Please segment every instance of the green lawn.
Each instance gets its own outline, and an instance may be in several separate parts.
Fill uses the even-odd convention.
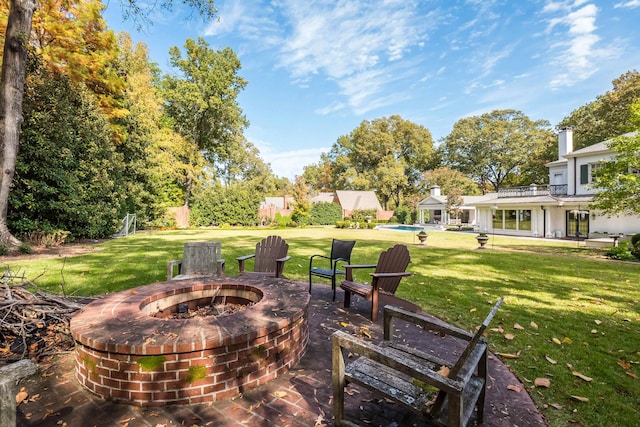
[[[237,256],[252,253],[256,241],[270,234],[278,234],[288,241],[292,258],[285,267],[285,274],[290,278],[306,282],[309,256],[316,253],[328,253],[331,237],[358,240],[351,259],[355,263],[375,263],[380,252],[396,242],[409,244],[412,257],[410,269],[415,274],[401,284],[397,295],[419,304],[424,310],[458,326],[470,329],[479,324],[499,296],[505,296],[505,302],[493,322],[489,336],[492,351],[518,358],[504,358],[505,363],[516,373],[535,400],[551,426],[565,426],[571,423],[588,426],[605,425],[636,425],[640,394],[640,282],[640,264],[605,261],[601,251],[586,249],[573,242],[531,240],[492,236],[485,251],[478,250],[473,233],[431,232],[426,246],[420,246],[413,233],[375,230],[339,230],[332,227],[276,230],[196,230],[143,233],[98,244],[100,250],[74,257],[22,261],[6,259],[1,264],[21,273],[46,290],[61,293],[63,284],[66,294],[91,295],[117,291],[165,279],[167,260],[180,258],[184,241],[220,240],[227,263],[226,274],[237,275]],[[550,388],[534,387],[535,378],[550,379]]]

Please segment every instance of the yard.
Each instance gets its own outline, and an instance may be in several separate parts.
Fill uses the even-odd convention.
[[[227,275],[238,274],[236,257],[251,253],[256,242],[269,234],[277,234],[288,240],[291,259],[285,266],[285,274],[291,279],[307,282],[308,258],[315,253],[328,253],[332,237],[358,240],[351,259],[355,263],[375,263],[380,252],[395,243],[407,243],[411,251],[412,263],[408,269],[415,274],[400,285],[397,295],[419,304],[424,310],[460,327],[471,329],[481,321],[499,296],[505,296],[505,302],[491,326],[489,337],[491,347],[517,375],[533,397],[551,426],[564,426],[571,423],[583,425],[632,425],[636,423],[640,392],[640,264],[608,261],[600,251],[586,249],[571,241],[549,241],[492,236],[485,251],[478,251],[474,233],[430,232],[426,246],[421,246],[413,233],[375,230],[338,230],[331,227],[277,230],[195,230],[140,233],[129,237],[75,247],[77,255],[69,256],[64,252],[47,256],[1,259],[4,267],[35,282],[39,286],[53,292],[89,296],[127,289],[165,279],[167,260],[180,258],[184,241],[221,240]],[[534,386],[537,377],[549,380],[549,387]],[[366,272],[359,279],[367,280]]]

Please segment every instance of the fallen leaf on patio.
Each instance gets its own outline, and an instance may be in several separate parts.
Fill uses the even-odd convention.
[[[72,399],[70,396],[65,402],[64,400],[64,403],[65,405],[69,403]]]
[[[500,353],[495,353],[497,356],[508,359],[518,359],[520,356],[518,354]]]
[[[366,327],[361,327],[360,332],[362,335],[368,338],[373,338]]]
[[[512,340],[516,337],[512,334],[504,334],[504,338],[508,340]]]
[[[442,375],[444,377],[448,377],[450,372],[450,368],[446,367],[448,366],[443,366],[438,370],[438,374]]]
[[[514,391],[518,393],[521,391],[521,387],[514,385],[508,385],[507,388],[509,390]]]
[[[549,388],[550,386],[550,380],[546,378],[537,378],[534,380],[534,384],[536,387],[540,387]]]
[[[137,292],[134,290],[130,290],[130,294],[133,295],[135,295]]]
[[[545,355],[545,359],[550,363],[553,364],[557,364],[557,361],[551,358],[547,355]]]
[[[625,371],[625,374],[637,380],[638,378],[639,377],[635,374],[631,372],[627,371]]]
[[[572,371],[572,374],[577,377],[587,382],[593,381],[592,380],[592,378],[586,376],[576,371]]]
[[[15,400],[16,398],[16,404],[18,405],[28,398],[28,394],[25,389],[26,388],[22,388],[16,395]]]
[[[274,395],[279,398],[283,398],[287,396],[287,392],[283,391],[276,391],[275,390]]]
[[[622,367],[622,368],[626,370],[630,368],[631,366],[632,365],[628,362],[619,360],[618,362],[617,360],[617,364]]]
[[[525,328],[518,323],[515,323],[514,325],[514,329],[519,330],[524,330]]]
[[[562,343],[558,338],[554,337],[553,336],[552,341],[555,343],[559,345],[563,344]]]
[[[538,325],[534,322],[532,321],[531,320],[530,325],[532,328],[537,330],[538,329]]]
[[[549,406],[551,406],[556,409],[559,410],[563,409],[563,406],[559,404],[555,403],[554,403]]]
[[[348,325],[348,323],[344,322],[340,322],[340,325],[343,327],[347,327]]]
[[[602,322],[599,320],[594,320],[594,322],[598,325],[600,325]]]
[[[572,398],[579,401],[584,402],[589,402],[589,399],[585,397],[573,395],[571,395]]]

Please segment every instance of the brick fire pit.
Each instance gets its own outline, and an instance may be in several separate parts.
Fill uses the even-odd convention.
[[[308,339],[308,314],[309,294],[305,286],[281,279],[257,277],[212,277],[158,283],[112,294],[88,305],[71,319],[71,331],[76,343],[76,377],[82,385],[103,398],[140,406],[156,406],[210,402],[228,398],[261,385],[283,374],[303,357]],[[220,316],[173,318],[167,316],[175,311],[216,300],[246,306],[242,310]]]

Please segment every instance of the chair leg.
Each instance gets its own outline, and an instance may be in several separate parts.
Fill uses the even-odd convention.
[[[336,275],[332,276],[332,284],[333,300],[335,303],[336,295],[336,281],[335,276]]]
[[[309,275],[309,291],[308,291],[311,295],[312,283],[312,274],[310,270]]]
[[[345,290],[344,303],[344,308],[349,308],[350,306],[351,292],[347,290]]]
[[[378,306],[379,304],[378,299],[379,295],[378,290],[374,288],[371,296],[372,302],[372,306],[371,319],[373,322],[377,321],[378,313]]]

